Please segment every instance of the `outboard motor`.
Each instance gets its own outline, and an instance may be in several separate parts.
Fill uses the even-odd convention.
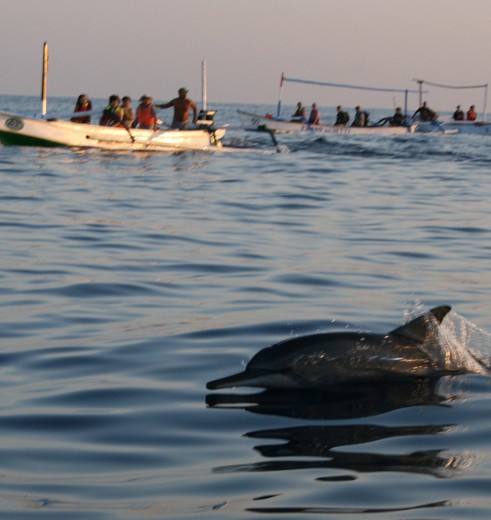
[[[198,115],[198,119],[197,124],[198,128],[203,129],[209,129],[214,126],[214,120],[216,113],[216,111],[212,110],[201,110]]]

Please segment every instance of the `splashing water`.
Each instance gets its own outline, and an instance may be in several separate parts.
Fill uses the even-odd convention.
[[[443,321],[438,330],[439,336],[439,340],[442,350],[443,360],[445,368],[453,369],[456,368],[468,372],[480,374],[488,374],[491,369],[491,334],[485,331],[472,322],[466,319],[455,311],[451,311]]]

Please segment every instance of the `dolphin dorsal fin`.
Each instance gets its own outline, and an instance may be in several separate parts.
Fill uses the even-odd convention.
[[[433,329],[432,328],[435,324],[435,319],[438,324],[440,324],[446,315],[450,312],[451,308],[450,306],[442,306],[431,309],[429,312],[418,317],[406,324],[391,331],[390,334],[401,336],[420,342],[424,342]]]

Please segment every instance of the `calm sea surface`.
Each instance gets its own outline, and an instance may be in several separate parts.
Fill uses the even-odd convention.
[[[385,332],[405,322],[410,315],[446,303],[454,309],[445,321],[461,348],[491,355],[491,211],[491,137],[421,135],[390,137],[279,137],[282,153],[276,153],[268,137],[241,131],[234,106],[219,105],[218,122],[231,123],[225,143],[240,148],[235,152],[167,154],[8,147],[0,147],[0,507],[1,519],[290,519],[323,518],[360,519],[470,519],[491,517],[491,389],[489,376],[471,375],[427,384],[382,386],[347,396],[336,392],[316,399],[290,393],[280,397],[252,389],[210,393],[205,382],[239,371],[257,350],[288,337],[320,331],[359,330]],[[36,112],[38,99],[0,96],[0,110]],[[50,100],[62,110],[72,109],[73,99]],[[240,107],[265,112],[273,107]]]

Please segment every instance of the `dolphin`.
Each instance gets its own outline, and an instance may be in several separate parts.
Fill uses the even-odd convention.
[[[451,306],[440,306],[385,334],[346,332],[312,334],[282,341],[258,352],[250,361],[243,372],[209,382],[205,385],[211,390],[242,386],[272,389],[327,389],[335,385],[356,383],[399,380],[403,378],[436,378],[445,375],[454,375],[463,372],[462,367],[446,363],[444,349],[439,340],[438,330],[442,321],[451,310]]]

